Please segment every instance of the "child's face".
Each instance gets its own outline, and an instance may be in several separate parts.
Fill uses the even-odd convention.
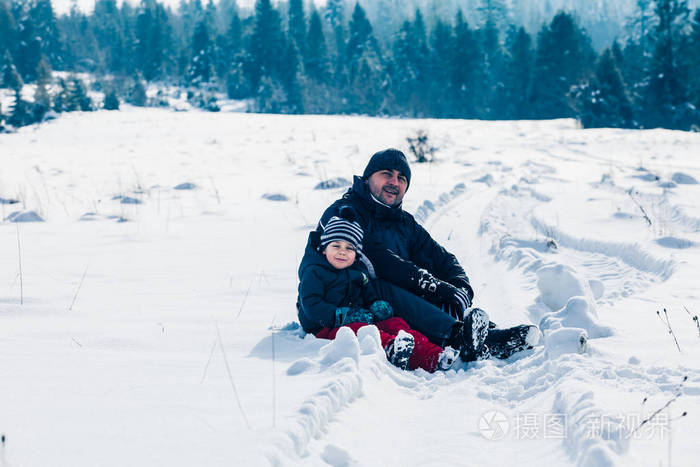
[[[337,241],[333,241],[326,246],[323,252],[328,262],[336,269],[343,269],[349,267],[354,263],[356,256],[356,251],[354,247],[346,241],[339,240]]]

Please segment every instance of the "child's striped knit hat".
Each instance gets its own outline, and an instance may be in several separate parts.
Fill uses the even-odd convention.
[[[355,213],[350,207],[342,207],[339,213],[340,217],[336,216],[331,217],[326,224],[320,237],[320,249],[322,250],[330,243],[334,241],[342,240],[347,242],[354,247],[358,251],[362,249],[363,231],[360,225],[354,221],[355,217]]]

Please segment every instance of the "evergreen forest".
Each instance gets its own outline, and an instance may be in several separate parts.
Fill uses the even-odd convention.
[[[249,111],[274,113],[353,114],[408,117],[486,119],[530,119],[577,118],[584,127],[663,128],[697,131],[700,124],[700,9],[691,10],[685,0],[637,0],[637,13],[626,21],[626,35],[595,51],[590,37],[571,12],[560,11],[537,31],[529,32],[522,25],[504,23],[504,1],[481,1],[480,21],[468,21],[460,10],[454,17],[428,17],[419,9],[396,23],[392,31],[377,30],[360,4],[343,0],[328,0],[322,8],[301,0],[277,2],[257,0],[253,9],[241,9],[234,0],[209,1],[183,0],[176,10],[153,0],[142,0],[138,3],[96,0],[94,10],[86,14],[74,6],[68,14],[56,15],[49,0],[0,0],[0,87],[13,97],[0,112],[0,129],[31,124],[70,110],[118,109],[121,101],[136,105],[166,105],[145,93],[150,85],[182,88],[193,105],[215,112],[220,98],[247,100]],[[92,90],[105,97],[98,101],[90,96]]]

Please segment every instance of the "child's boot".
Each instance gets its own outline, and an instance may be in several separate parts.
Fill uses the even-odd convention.
[[[394,365],[403,370],[409,370],[409,360],[413,352],[415,345],[414,337],[403,330],[400,330],[395,338],[388,346],[386,349],[387,360]]]

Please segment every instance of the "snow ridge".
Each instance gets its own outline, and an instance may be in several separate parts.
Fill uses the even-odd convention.
[[[532,215],[531,223],[535,230],[542,234],[554,237],[559,245],[569,248],[592,253],[599,253],[611,257],[618,258],[628,265],[640,271],[651,273],[659,276],[666,281],[673,273],[677,265],[677,261],[656,259],[649,253],[645,251],[636,243],[630,244],[611,242],[574,237],[543,221]]]
[[[358,332],[362,345],[350,328],[343,327],[338,332],[336,338],[320,349],[319,353],[315,360],[303,358],[296,361],[287,369],[287,374],[292,375],[315,372],[320,373],[326,372],[332,376],[322,388],[304,400],[297,413],[286,422],[283,427],[274,434],[272,444],[275,448],[266,454],[272,465],[282,465],[291,458],[300,460],[308,455],[309,443],[314,439],[318,439],[326,432],[328,425],[342,409],[362,395],[362,379],[359,370],[360,353],[377,354],[381,348],[377,328],[373,326],[367,326]]]

